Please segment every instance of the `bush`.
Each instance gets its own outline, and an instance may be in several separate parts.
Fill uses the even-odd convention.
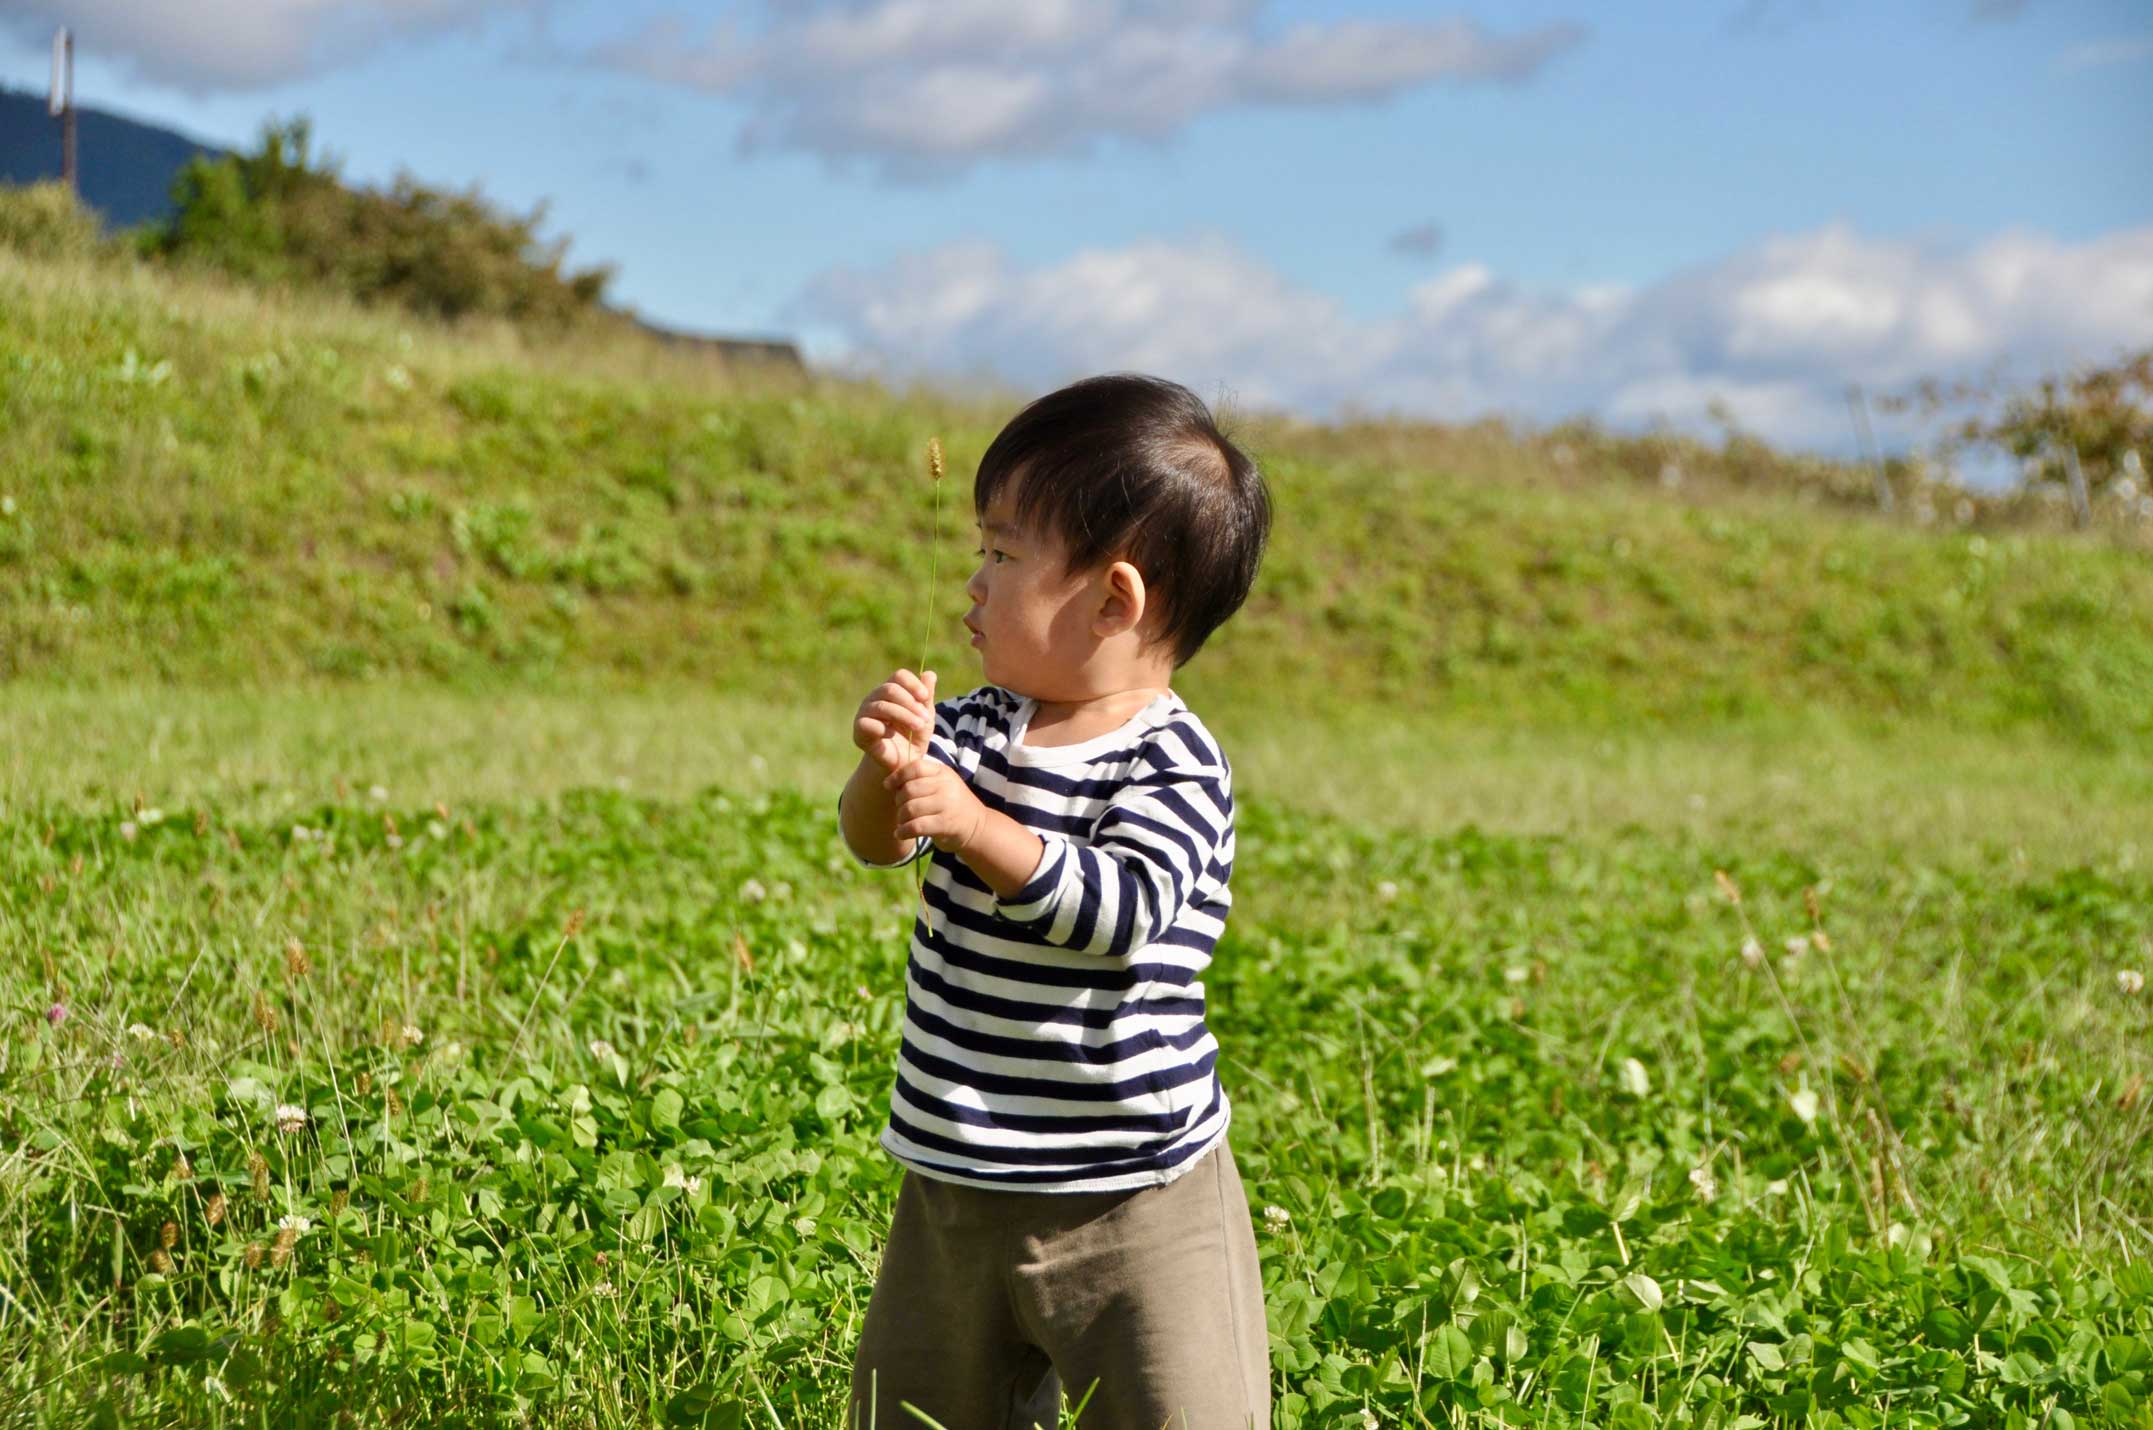
[[[333,160],[310,153],[310,126],[301,118],[266,126],[257,151],[212,162],[196,157],[174,183],[176,215],[146,238],[147,251],[165,258],[201,262],[258,282],[288,280],[332,288],[369,303],[385,303],[448,319],[482,315],[557,326],[596,312],[613,270],[604,265],[573,273],[563,270],[566,241],[543,242],[538,236],[544,205],[523,216],[502,212],[473,189],[460,193],[436,190],[400,173],[386,192],[346,187]]]
[[[22,186],[0,186],[0,247],[34,258],[95,258],[108,251],[96,215],[82,204],[67,185],[57,180]]]

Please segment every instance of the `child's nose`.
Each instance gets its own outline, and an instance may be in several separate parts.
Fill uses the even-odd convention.
[[[972,574],[965,587],[966,595],[976,603],[983,603],[986,596],[985,579],[985,566],[983,562]]]

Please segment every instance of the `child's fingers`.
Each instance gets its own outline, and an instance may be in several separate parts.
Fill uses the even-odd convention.
[[[928,718],[924,713],[908,705],[888,700],[872,702],[867,708],[869,714],[881,720],[885,725],[893,730],[899,728],[916,734],[925,732],[931,728]]]
[[[893,682],[910,695],[923,701],[931,701],[931,688],[929,682],[907,669],[900,669],[895,674]]]

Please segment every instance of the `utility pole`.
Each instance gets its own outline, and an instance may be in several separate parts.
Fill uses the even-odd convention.
[[[77,133],[73,86],[73,38],[69,29],[62,25],[56,32],[53,44],[52,84],[47,112],[61,121],[62,181],[79,196],[80,190],[77,160]]]

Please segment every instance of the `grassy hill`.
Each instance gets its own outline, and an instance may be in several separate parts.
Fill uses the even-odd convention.
[[[958,478],[943,534],[933,662],[963,668],[956,626],[972,544],[966,479],[1005,411],[833,382],[774,384],[623,338],[546,345],[503,328],[451,331],[326,300],[285,298],[142,268],[34,263],[0,253],[0,673],[13,680],[266,683],[393,676],[551,687],[670,683],[829,699],[918,654],[933,516],[919,454],[939,434]],[[2153,562],[2128,542],[2012,529],[1936,531],[1880,521],[1803,493],[1622,481],[1612,458],[1481,432],[1240,422],[1278,497],[1277,541],[1250,606],[1190,667],[1184,684],[1207,700],[1282,711],[1387,702],[1531,724],[1613,726],[1821,712],[1861,722],[1920,715],[1993,732],[2030,727],[2105,747],[2153,732]]]

